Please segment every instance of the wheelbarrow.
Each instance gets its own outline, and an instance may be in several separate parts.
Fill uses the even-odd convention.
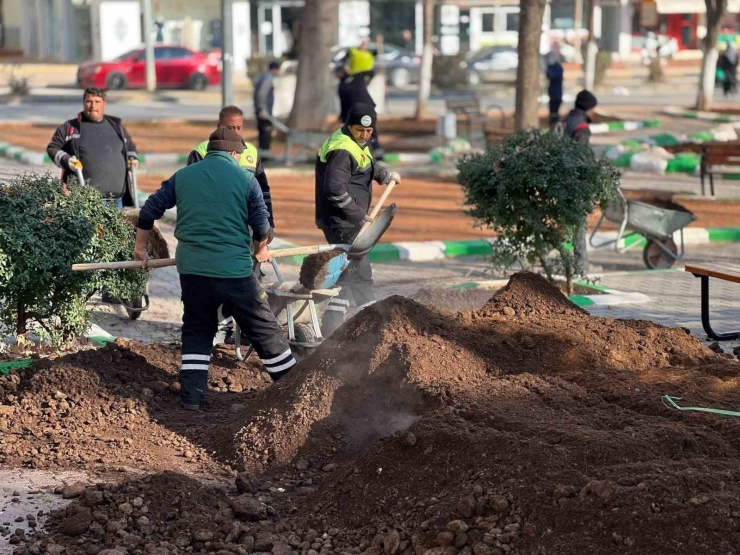
[[[327,274],[326,280],[316,289],[308,290],[299,283],[285,281],[275,258],[271,262],[278,282],[264,287],[271,309],[280,323],[284,318],[288,329],[288,340],[297,359],[302,361],[323,343],[318,307],[341,293],[341,286],[336,286],[336,281],[348,265],[343,265],[334,272]],[[391,205],[381,212],[378,212],[387,195],[383,195],[372,213],[373,221],[364,226],[347,252],[348,261],[366,256],[379,241],[392,222],[396,209],[396,204]],[[238,323],[234,320],[234,337],[236,356],[241,362],[248,359],[254,349],[250,346],[246,354],[242,353],[241,330]],[[308,322],[299,320],[308,309]]]
[[[149,299],[148,281],[147,279],[145,294],[141,297],[134,299],[111,299],[121,304],[124,308],[128,316],[132,320],[137,320],[141,315],[141,313],[149,309],[150,304]],[[134,164],[135,158],[129,157],[127,160],[127,170],[129,174],[130,191],[134,204],[134,208],[138,213],[139,207],[136,165]],[[90,185],[90,180],[84,178],[82,162],[78,160],[72,167],[73,168],[77,179],[80,184]]]
[[[643,261],[648,269],[666,269],[672,267],[677,260],[681,260],[685,253],[685,246],[683,228],[695,220],[697,216],[686,210],[678,210],[658,207],[645,202],[634,200],[627,200],[619,190],[618,199],[607,206],[590,236],[589,243],[594,249],[613,245],[616,252],[622,254],[643,244],[638,240],[629,241],[629,237],[642,236],[646,242],[643,251]],[[605,220],[618,226],[619,230],[616,239],[595,243],[595,237]],[[677,231],[680,235],[680,249],[672,237]]]

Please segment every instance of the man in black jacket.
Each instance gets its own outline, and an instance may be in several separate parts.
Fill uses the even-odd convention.
[[[364,72],[353,75],[349,75],[343,67],[336,70],[336,76],[339,81],[338,90],[338,94],[340,101],[340,111],[339,120],[342,124],[346,123],[351,107],[357,104],[366,104],[375,107],[376,105],[368,90],[368,85],[374,75],[373,71]],[[373,129],[372,137],[368,145],[376,159],[381,159],[383,152],[379,142],[377,124]]]
[[[392,181],[400,183],[400,175],[376,165],[367,144],[371,137],[377,118],[373,105],[356,103],[349,111],[345,125],[326,140],[318,154],[316,169],[315,199],[316,203],[316,223],[330,244],[352,244],[363,224],[367,221],[372,201],[372,180],[385,185]],[[322,319],[322,332],[327,338],[342,323],[350,306],[361,306],[376,299],[372,289],[372,268],[367,257],[352,261],[338,282],[342,289],[340,295],[331,300]]]
[[[68,121],[57,128],[47,148],[47,154],[56,165],[62,169],[62,180],[66,183],[70,174],[74,175],[76,164],[81,163],[83,167],[83,177],[90,182],[91,186],[99,190],[104,198],[120,207],[134,205],[127,164],[130,159],[134,166],[138,166],[138,158],[135,144],[119,118],[105,115],[106,103],[105,91],[95,88],[85,89],[83,100],[83,111],[74,119]]]

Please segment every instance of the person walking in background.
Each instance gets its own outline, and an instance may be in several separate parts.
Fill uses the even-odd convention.
[[[271,144],[272,126],[271,120],[274,104],[274,79],[279,73],[280,64],[276,61],[271,61],[268,67],[268,70],[259,76],[254,85],[254,107],[258,130],[259,135],[258,140],[258,148],[262,156],[269,154]]]
[[[724,73],[723,89],[724,95],[735,94],[737,86],[737,79],[736,75],[738,63],[738,53],[736,48],[734,42],[727,40],[727,47],[720,57],[720,67]]]
[[[407,51],[415,52],[416,48],[415,42],[414,42],[412,33],[409,29],[405,29],[402,33],[403,46]]]
[[[598,103],[597,99],[590,91],[584,90],[578,93],[575,103],[575,107],[568,115],[563,123],[564,134],[573,140],[579,142],[589,145],[591,136],[590,124],[595,113],[595,109]],[[577,266],[585,273],[589,268],[587,249],[587,228],[586,224],[578,231],[574,247],[574,253]]]
[[[374,108],[377,106],[369,92],[368,87],[372,72],[365,72],[354,75],[348,75],[344,69],[340,68],[336,70],[336,75],[339,82],[338,87],[338,94],[340,101],[340,113],[338,121],[343,124],[346,124],[350,110],[355,104],[363,104],[370,105]],[[373,128],[373,133],[368,145],[376,160],[381,160],[383,155],[383,150],[380,144],[377,129],[377,124]]]
[[[546,58],[547,65],[546,70],[546,74],[548,81],[549,109],[549,123],[551,127],[560,122],[559,112],[563,101],[563,84],[564,70],[561,62],[560,55],[555,47],[548,54]]]
[[[354,76],[360,74],[370,75],[370,79],[374,70],[375,62],[375,58],[373,54],[369,49],[369,42],[367,38],[363,38],[359,47],[353,47],[349,49],[345,61],[346,71],[350,76]]]

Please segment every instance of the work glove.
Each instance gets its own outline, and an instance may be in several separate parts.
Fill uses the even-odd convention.
[[[391,172],[386,183],[387,184],[391,182],[391,181],[395,181],[397,185],[401,183],[401,177],[399,173],[395,172]]]
[[[373,220],[370,216],[366,214],[363,218],[360,223],[360,227],[364,226],[367,223],[369,223],[373,221]]]
[[[83,166],[76,156],[72,155],[64,158],[63,162],[67,167],[68,170],[73,171]]]
[[[261,109],[258,113],[258,118],[261,119],[269,119],[270,114],[269,113],[267,110]]]

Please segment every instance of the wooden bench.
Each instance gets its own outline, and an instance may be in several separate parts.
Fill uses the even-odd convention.
[[[720,333],[715,332],[711,326],[709,311],[709,279],[713,278],[735,283],[740,283],[740,267],[727,264],[716,263],[702,266],[694,266],[688,265],[684,267],[686,271],[701,279],[701,315],[703,328],[709,338],[716,341],[723,341],[740,339],[740,332]]]
[[[713,144],[704,144],[701,150],[701,161],[700,172],[702,195],[705,195],[705,181],[708,176],[709,179],[711,196],[715,196],[714,185],[714,175],[736,174],[740,175],[740,143],[715,143]]]
[[[489,111],[494,110],[499,111],[501,120],[503,126],[504,113],[502,108],[498,105],[494,105],[487,107],[482,106],[481,102],[479,97],[458,98],[446,99],[446,107],[447,111],[463,117],[467,128],[467,134],[468,140],[472,140],[473,136],[473,128],[475,123],[479,123],[482,131],[485,135],[486,123],[490,120]]]

